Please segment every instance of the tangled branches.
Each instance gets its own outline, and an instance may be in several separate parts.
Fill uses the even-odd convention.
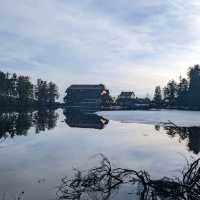
[[[119,189],[122,184],[139,184],[143,190],[139,192],[138,191],[139,199],[144,200],[157,200],[161,199],[172,200],[200,200],[200,158],[190,164],[188,163],[187,169],[183,170],[181,178],[164,178],[157,180],[152,180],[149,174],[145,171],[136,171],[131,169],[113,168],[110,162],[107,158],[102,155],[102,159],[99,167],[92,168],[87,172],[83,172],[76,170],[73,178],[69,179],[65,177],[62,179],[61,184],[58,189],[58,199],[61,200],[67,199],[69,200],[92,199],[97,199],[106,200],[110,198],[113,192]],[[95,194],[95,198],[91,196]]]

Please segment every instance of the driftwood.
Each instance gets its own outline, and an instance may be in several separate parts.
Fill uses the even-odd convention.
[[[140,200],[195,200],[200,200],[200,158],[190,164],[188,162],[187,168],[182,171],[182,177],[178,178],[167,178],[165,177],[159,180],[153,180],[147,172],[142,170],[138,171],[130,169],[117,168],[113,168],[110,162],[107,158],[102,155],[102,159],[99,167],[95,167],[86,172],[77,170],[76,171],[73,178],[64,177],[61,181],[61,184],[58,188],[57,196],[59,200],[65,200],[63,199],[74,200],[86,199],[88,200],[93,199],[106,200],[110,198],[113,192],[119,189],[122,184],[134,184],[132,185],[140,184],[140,191],[137,192]],[[92,198],[92,194],[99,194]]]

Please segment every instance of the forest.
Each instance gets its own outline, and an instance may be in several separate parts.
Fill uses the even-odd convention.
[[[36,84],[33,84],[28,76],[17,75],[16,73],[12,74],[6,73],[0,71],[0,105],[6,107],[23,107],[27,106],[32,107],[51,106],[55,106],[56,104],[56,100],[58,99],[59,95],[58,88],[56,84],[52,82],[43,81],[42,79],[38,79]]]
[[[159,86],[156,87],[155,90],[153,101],[156,107],[161,107],[182,108],[186,108],[190,109],[199,110],[200,108],[200,65],[193,65],[195,66],[188,68],[187,78],[185,78],[179,77],[179,81],[177,82],[174,80],[170,80],[164,88],[162,88]]]

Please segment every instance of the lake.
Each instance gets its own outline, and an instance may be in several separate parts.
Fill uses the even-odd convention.
[[[63,114],[63,110],[59,109],[54,111],[45,110],[32,112],[24,112],[0,113],[0,120],[0,198],[13,199],[18,196],[22,195],[24,199],[32,200],[39,199],[57,199],[56,193],[63,177],[67,176],[71,177],[74,173],[74,168],[85,170],[97,165],[101,159],[100,154],[102,154],[108,158],[113,166],[138,170],[142,169],[147,171],[152,177],[161,178],[164,176],[180,176],[180,171],[186,164],[186,158],[195,158],[199,157],[200,147],[200,112],[194,111],[181,111],[171,110],[149,111],[121,111],[99,112],[98,115],[91,115],[87,116],[76,113],[67,113]],[[127,186],[116,193],[112,199],[134,199],[130,193],[133,189]],[[170,126],[170,122],[174,122]]]

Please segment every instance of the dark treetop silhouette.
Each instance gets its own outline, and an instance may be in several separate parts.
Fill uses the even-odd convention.
[[[186,107],[190,109],[195,109],[199,110],[200,108],[200,65],[193,65],[195,66],[189,68],[188,71],[188,79],[180,77],[180,79],[178,83],[171,79],[163,89],[163,93],[161,90],[160,86],[155,87],[154,102],[157,107],[163,107],[170,106],[176,108],[182,108]]]
[[[31,82],[29,77],[27,76],[21,76],[23,75],[18,76],[15,73],[11,75],[9,73],[5,73],[0,71],[0,106],[10,106],[8,107],[14,106],[12,107],[21,106],[31,106],[29,107],[38,106],[50,106],[55,105],[55,101],[59,96],[58,92],[58,88],[55,83],[51,82],[47,82],[40,79],[37,80],[37,84],[35,85]]]

